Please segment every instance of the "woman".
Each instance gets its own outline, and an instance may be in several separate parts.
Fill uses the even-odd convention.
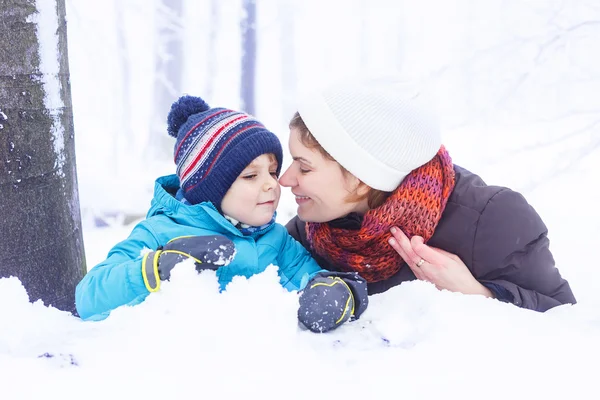
[[[452,163],[450,156],[442,144],[438,125],[423,93],[414,85],[402,82],[379,80],[334,85],[304,98],[290,124],[289,148],[294,162],[280,178],[280,184],[291,188],[298,204],[298,215],[287,224],[288,231],[309,250],[323,268],[338,271],[356,271],[367,280],[370,294],[382,292],[405,281],[419,279],[431,282],[441,289],[496,298],[524,308],[541,311],[563,304],[576,302],[568,282],[562,278],[554,264],[544,223],[522,195],[507,188],[486,185],[480,177]]]

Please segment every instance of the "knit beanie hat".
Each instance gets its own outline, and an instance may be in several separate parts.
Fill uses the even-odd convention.
[[[309,130],[323,148],[341,165],[359,179],[372,188],[388,192],[395,190],[410,172],[431,160],[437,153],[441,145],[441,137],[437,118],[424,92],[416,84],[395,79],[379,78],[333,84],[320,90],[306,95],[299,101],[298,112]]]
[[[223,108],[210,108],[208,104],[199,97],[183,96],[172,105],[168,118],[168,133],[177,139],[174,148],[174,160],[177,166],[176,170],[185,199],[192,204],[210,201],[220,211],[221,202],[226,193],[242,171],[258,156],[270,153],[274,154],[278,163],[277,174],[279,174],[282,166],[282,148],[279,139],[261,123],[248,114]]]

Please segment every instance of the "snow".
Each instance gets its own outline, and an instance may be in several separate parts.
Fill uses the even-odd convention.
[[[299,328],[296,318],[298,297],[279,286],[276,266],[249,279],[237,277],[221,295],[214,271],[197,274],[192,261],[186,261],[174,268],[172,280],[138,306],[117,308],[106,321],[85,323],[67,314],[37,303],[31,304],[17,279],[0,279],[0,319],[4,322],[0,340],[0,369],[3,379],[3,397],[14,399],[49,398],[74,399],[112,396],[156,399],[166,396],[170,398],[303,398],[308,395],[324,398],[331,395],[347,398],[384,398],[401,396],[413,399],[450,398],[463,399],[516,397],[556,399],[563,398],[589,399],[598,398],[594,369],[586,365],[600,356],[597,338],[600,333],[600,317],[596,303],[560,307],[544,314],[529,311],[478,296],[468,296],[438,291],[429,283],[411,282],[371,298],[369,307],[362,318],[328,334],[318,335]]]
[[[230,251],[224,246],[220,244],[219,248],[214,250],[213,252],[217,257],[218,255],[218,259],[214,260],[211,261],[212,264],[220,266],[225,266],[229,264],[235,257],[237,253],[238,252],[234,249],[232,253],[228,254],[226,254]]]
[[[54,149],[57,155],[57,163],[58,174],[64,175],[62,168],[65,162],[64,147],[65,142],[64,133],[64,128],[60,119],[64,104],[61,97],[61,83],[59,79],[59,75],[60,69],[58,57],[58,47],[59,43],[58,30],[58,18],[55,0],[36,0],[35,4],[37,9],[38,13],[31,16],[28,22],[36,23],[37,36],[39,40],[39,58],[40,62],[39,69],[45,94],[44,99],[44,103],[53,121],[52,128],[52,132],[54,140]]]
[[[573,289],[579,304],[558,307],[541,314],[480,297],[438,291],[426,282],[409,282],[373,297],[361,319],[321,336],[298,327],[296,294],[282,290],[274,267],[249,279],[236,278],[222,294],[213,271],[197,274],[190,261],[172,270],[172,279],[138,306],[117,308],[105,321],[85,322],[38,302],[31,303],[17,278],[0,279],[0,381],[3,399],[210,398],[310,398],[503,399],[600,399],[595,366],[600,356],[600,271],[595,250],[600,247],[600,203],[597,98],[599,57],[590,48],[599,35],[591,26],[573,32],[567,29],[586,19],[598,19],[598,11],[586,8],[584,2],[452,1],[402,2],[396,7],[385,1],[308,2],[259,2],[259,37],[264,45],[258,64],[257,116],[287,141],[283,99],[293,90],[279,82],[282,49],[278,40],[287,27],[277,27],[278,13],[289,9],[299,32],[285,43],[296,43],[292,66],[303,89],[340,76],[402,66],[403,71],[433,80],[440,91],[445,143],[455,162],[481,175],[487,183],[512,187],[522,192],[546,222],[556,264]],[[155,140],[148,137],[152,75],[151,45],[153,15],[147,1],[94,2],[71,0],[67,2],[69,17],[69,45],[80,192],[87,264],[90,268],[105,259],[108,249],[125,238],[148,209],[155,177],[173,172],[172,160],[144,160],[140,157]],[[186,2],[187,39],[188,59],[185,70],[188,94],[200,94],[208,88],[215,93],[209,104],[235,108],[239,103],[239,9],[230,5],[219,10],[218,46],[208,45],[211,18],[206,1]],[[37,0],[44,80],[56,73],[56,14],[47,1]],[[290,191],[283,189],[277,221],[285,223],[296,211]],[[50,79],[44,85],[50,110],[61,108],[59,83]],[[129,50],[129,82],[122,75],[122,49]],[[125,41],[119,44],[114,23],[119,12]],[[513,85],[524,72],[531,78],[517,88]],[[205,60],[209,48],[217,49],[212,65]],[[332,27],[332,12],[343,22]]]

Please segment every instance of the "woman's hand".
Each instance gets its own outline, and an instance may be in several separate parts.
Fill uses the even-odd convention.
[[[411,240],[396,226],[390,229],[393,237],[389,239],[389,243],[400,255],[411,269],[418,279],[428,281],[432,283],[439,289],[445,289],[454,292],[459,292],[465,294],[479,294],[488,297],[494,297],[492,292],[475,279],[473,275],[459,257],[443,250],[425,245],[422,237],[418,236],[413,236]]]

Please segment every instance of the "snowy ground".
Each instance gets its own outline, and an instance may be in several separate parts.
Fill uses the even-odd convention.
[[[592,366],[599,356],[600,315],[597,302],[562,307],[543,314],[522,310],[493,300],[438,291],[429,284],[421,282],[408,283],[372,298],[369,309],[361,319],[329,334],[316,335],[298,328],[295,316],[297,297],[280,288],[273,268],[251,279],[235,281],[224,294],[219,294],[214,273],[197,274],[191,265],[178,266],[172,282],[137,307],[117,309],[105,322],[84,323],[62,312],[27,302],[24,290],[15,279],[0,279],[0,304],[11,304],[0,308],[0,319],[4,322],[0,340],[0,369],[2,373],[3,399],[60,398],[64,399],[129,398],[290,398],[323,398],[332,395],[355,399],[368,398],[453,399],[506,398],[597,399],[596,370]]]

